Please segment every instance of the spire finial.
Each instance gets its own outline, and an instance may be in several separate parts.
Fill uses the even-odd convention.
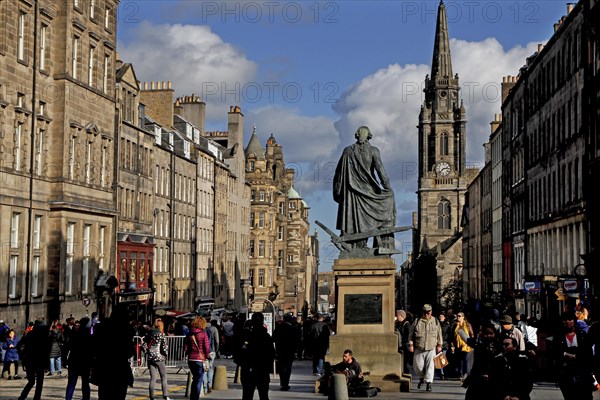
[[[446,9],[442,0],[441,0],[438,9],[436,29],[432,65],[431,79],[435,79],[439,77],[452,77],[452,70],[450,49]]]
[[[256,134],[256,124],[253,124],[253,134]]]

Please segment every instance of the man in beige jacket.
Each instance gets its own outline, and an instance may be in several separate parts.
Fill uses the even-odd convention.
[[[420,378],[417,388],[420,389],[425,382],[426,384],[426,391],[432,391],[431,385],[434,377],[434,364],[433,360],[437,346],[442,346],[443,340],[441,326],[435,317],[432,316],[432,306],[429,304],[424,304],[422,311],[422,316],[414,322],[412,332],[411,339],[408,344],[410,352],[414,352],[413,368]]]

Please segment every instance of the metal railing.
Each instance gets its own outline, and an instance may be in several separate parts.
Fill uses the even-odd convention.
[[[177,374],[182,370],[186,371],[187,363],[187,358],[184,351],[184,344],[185,336],[166,336],[167,346],[168,344],[167,356],[165,362],[165,367],[178,368]],[[135,336],[133,340],[134,349],[135,349],[134,355],[130,360],[130,365],[134,375],[140,375],[147,371],[148,366],[146,352],[143,345],[144,341],[144,338],[140,336]]]

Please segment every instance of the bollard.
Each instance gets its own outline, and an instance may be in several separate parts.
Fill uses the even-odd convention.
[[[346,376],[343,374],[333,374],[332,379],[332,385],[330,388],[330,394],[329,399],[334,400],[349,400],[348,390]]]
[[[216,365],[213,380],[213,390],[228,390],[227,375],[226,365]]]
[[[236,364],[236,370],[234,376],[233,383],[241,383],[241,368],[239,364]]]

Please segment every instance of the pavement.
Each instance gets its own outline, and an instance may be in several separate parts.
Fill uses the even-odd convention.
[[[326,396],[314,393],[314,383],[317,378],[312,375],[312,362],[307,360],[294,362],[290,386],[290,391],[284,392],[280,391],[278,376],[272,376],[269,395],[270,400],[289,399],[316,399],[327,400]],[[381,400],[402,399],[426,399],[453,400],[464,399],[465,391],[458,380],[434,381],[431,393],[416,389],[416,378],[413,383],[411,392],[389,393],[379,393],[376,397]],[[215,390],[208,394],[203,394],[202,398],[209,399],[241,399],[242,395],[241,385],[233,382],[235,365],[231,359],[217,359],[216,365],[227,365],[228,390]],[[185,395],[187,376],[186,371],[175,368],[168,368],[169,397],[173,400],[187,399]],[[62,377],[45,377],[42,400],[64,399],[67,381],[65,370]],[[145,369],[136,370],[134,388],[129,388],[127,400],[148,400],[148,391],[149,375]],[[530,400],[559,400],[563,398],[559,390],[554,384],[540,382],[535,385]],[[12,380],[0,379],[0,400],[16,400],[27,380]],[[82,399],[79,383],[75,393],[74,399]],[[92,400],[97,399],[97,388],[92,386]],[[160,383],[156,383],[157,399],[163,398],[160,394]],[[600,400],[600,392],[595,392],[593,400]],[[32,389],[28,398],[32,398],[35,389]],[[254,399],[258,399],[258,393],[255,393]]]

